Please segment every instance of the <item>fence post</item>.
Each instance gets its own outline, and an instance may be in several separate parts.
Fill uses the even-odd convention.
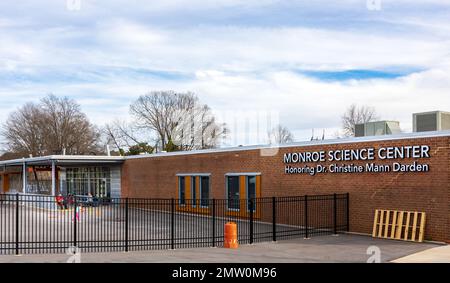
[[[73,224],[74,222],[73,231],[73,246],[76,247],[77,247],[77,204],[77,197],[75,196],[73,196],[74,201],[73,206]]]
[[[350,203],[349,197],[349,193],[347,193],[346,196],[346,211],[347,209],[346,214],[346,218],[347,216],[346,222],[347,220],[346,227],[347,225],[346,229],[348,233],[350,229],[349,230],[350,224],[350,217],[349,213],[350,213],[349,207]]]
[[[276,198],[274,197],[272,197],[272,222],[273,242],[275,242],[277,241],[276,232]]]
[[[175,239],[175,233],[174,228],[175,230],[175,223],[174,225],[175,219],[175,201],[173,197],[171,200],[171,249],[174,250],[175,248],[175,242],[174,237]]]
[[[305,239],[307,239],[309,238],[308,217],[308,197],[309,196],[305,195],[304,204],[304,215],[305,233]]]
[[[129,250],[129,238],[128,240],[129,234],[129,201],[128,196],[125,200],[125,252],[128,252]]]
[[[212,247],[216,247],[216,233],[215,229],[216,223],[216,200],[214,199],[212,199]]]
[[[249,200],[250,216],[250,236],[249,243],[252,244],[253,244],[253,204],[254,200],[252,199]]]
[[[19,255],[19,195],[20,194],[16,193],[16,201],[15,199],[16,205],[16,226],[15,233],[16,231],[15,240],[15,251],[16,255]]]
[[[337,195],[338,194],[334,193],[333,198],[333,230],[334,235],[338,234],[337,233]]]

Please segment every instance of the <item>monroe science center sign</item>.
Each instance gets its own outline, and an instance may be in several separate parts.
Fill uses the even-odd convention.
[[[358,149],[344,149],[324,151],[289,152],[284,154],[283,159],[285,166],[285,174],[308,174],[312,176],[326,173],[330,174],[337,173],[362,173],[366,172],[371,173],[400,172],[429,172],[429,165],[426,161],[430,158],[430,147],[426,145],[410,146],[384,147],[377,149],[371,147]]]

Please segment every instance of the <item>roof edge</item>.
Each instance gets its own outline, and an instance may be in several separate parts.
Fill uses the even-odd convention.
[[[295,147],[304,147],[322,145],[347,144],[369,142],[409,139],[431,138],[440,137],[450,137],[450,130],[444,131],[423,132],[409,133],[404,133],[389,135],[378,136],[339,138],[335,139],[306,141],[289,143],[290,144],[272,145],[268,144],[264,145],[259,145],[243,146],[222,148],[198,150],[161,153],[130,156],[109,156],[87,155],[53,155],[38,157],[25,158],[0,161],[0,166],[3,166],[15,164],[45,161],[55,161],[59,160],[68,161],[72,160],[77,161],[97,161],[122,161],[145,158],[154,158],[170,156],[177,156],[201,154],[221,153],[232,152],[266,149],[288,148]]]
[[[28,163],[35,162],[56,161],[60,160],[67,161],[84,161],[82,160],[91,161],[123,161],[125,157],[119,156],[115,156],[85,155],[49,155],[47,156],[31,157],[0,161],[0,166],[15,164],[24,163],[22,162]]]
[[[384,141],[394,140],[426,138],[445,137],[450,137],[450,129],[445,131],[422,132],[404,133],[379,136],[359,137],[339,138],[335,139],[307,141],[276,145],[262,145],[246,146],[222,148],[187,151],[170,152],[164,153],[149,154],[123,157],[127,160],[146,158],[153,158],[169,156],[178,156],[200,154],[222,153],[266,149],[286,148],[295,147],[302,147],[322,145],[345,144],[369,142]]]

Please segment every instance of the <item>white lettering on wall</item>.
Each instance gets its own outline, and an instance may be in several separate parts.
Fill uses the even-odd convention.
[[[431,165],[419,163],[419,159],[423,159],[430,158],[430,146],[426,145],[407,145],[405,146],[382,147],[377,150],[372,147],[357,149],[344,149],[323,151],[290,152],[284,153],[283,160],[284,164],[290,164],[285,167],[285,174],[307,174],[313,176],[323,173],[361,173],[365,172],[374,173],[399,172],[428,172]],[[408,163],[394,162],[390,164],[376,164],[377,159],[383,161],[392,160],[401,161],[399,160],[413,159],[412,163]],[[335,162],[328,166],[320,165],[311,165],[311,163],[327,162]],[[349,164],[344,162],[365,161],[365,164]],[[300,166],[296,167],[291,164],[299,164]]]

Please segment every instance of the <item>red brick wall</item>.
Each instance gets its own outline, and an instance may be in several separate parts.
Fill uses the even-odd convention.
[[[449,137],[433,137],[371,142],[321,145],[281,148],[275,156],[266,157],[261,155],[259,150],[254,150],[143,158],[129,159],[124,162],[122,176],[122,196],[127,197],[166,198],[177,198],[177,173],[211,173],[211,198],[225,198],[225,173],[261,172],[261,189],[262,197],[277,196],[287,196],[311,194],[350,193],[350,231],[371,234],[375,209],[388,209],[418,211],[426,211],[427,221],[425,239],[440,241],[450,240],[450,210]],[[294,152],[345,149],[354,149],[371,147],[400,146],[407,145],[430,145],[431,158],[418,161],[430,164],[430,172],[416,173],[384,173],[332,174],[328,173],[311,176],[303,174],[287,176],[284,172],[283,153]],[[389,164],[393,162],[410,163],[412,159],[382,161],[377,159],[376,164]],[[347,163],[362,164],[365,162],[346,162]]]

